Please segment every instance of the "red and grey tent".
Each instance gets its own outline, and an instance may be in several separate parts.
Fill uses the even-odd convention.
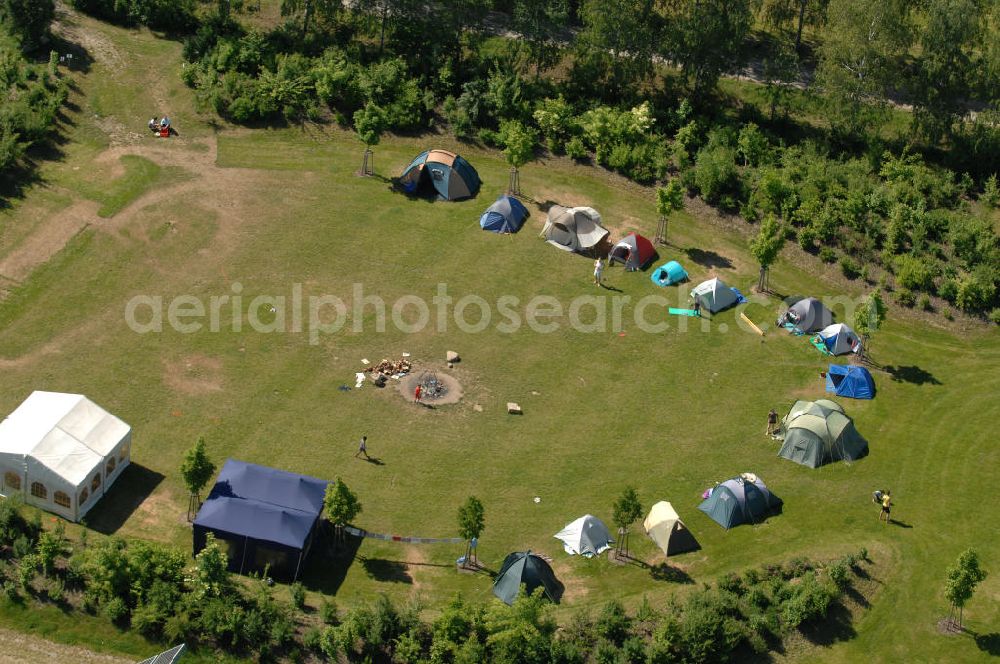
[[[622,263],[628,270],[639,270],[654,258],[656,252],[651,242],[646,238],[633,232],[629,234],[615,245],[609,254],[609,264],[616,261]]]

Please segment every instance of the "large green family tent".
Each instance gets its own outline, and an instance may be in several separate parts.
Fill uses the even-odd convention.
[[[586,253],[602,242],[609,235],[609,231],[602,226],[600,214],[592,208],[586,207],[567,208],[556,205],[549,209],[546,221],[542,233],[547,242],[558,248],[569,252]]]
[[[705,513],[727,530],[735,526],[747,523],[757,523],[764,519],[767,514],[781,505],[781,501],[771,493],[762,480],[750,473],[745,473],[737,477],[726,481],[712,488],[707,496],[697,508]]]
[[[845,324],[832,324],[823,329],[817,334],[830,355],[839,355],[849,353],[858,353],[861,348],[861,341],[857,334],[850,327]]]
[[[734,290],[720,279],[714,278],[701,283],[691,291],[691,297],[697,299],[705,309],[712,313],[720,311],[738,303],[738,297]]]
[[[566,553],[573,555],[579,554],[589,558],[598,555],[609,548],[613,541],[606,525],[597,517],[587,514],[566,525],[555,537],[563,542]]]
[[[406,193],[414,193],[432,187],[443,200],[458,200],[475,196],[479,189],[481,182],[475,169],[462,157],[444,150],[429,150],[418,155],[403,172],[398,181]]]
[[[799,300],[790,305],[778,320],[778,325],[803,333],[811,333],[825,328],[833,324],[833,315],[817,298],[807,297]]]
[[[814,402],[797,401],[782,422],[779,433],[784,439],[779,456],[813,468],[838,460],[854,461],[868,454],[868,443],[856,430],[852,421],[844,412],[840,405],[832,401],[821,399]]]
[[[481,215],[480,224],[482,229],[497,233],[515,233],[520,229],[528,215],[528,211],[520,201],[509,195],[503,194]]]
[[[655,269],[650,277],[653,283],[659,286],[668,286],[688,279],[688,274],[680,264],[676,261],[669,261],[669,262]]]
[[[870,373],[865,367],[850,365],[829,365],[826,380],[826,391],[842,397],[860,399],[873,399],[875,394],[875,383]]]
[[[609,263],[618,262],[622,263],[625,268],[632,271],[641,269],[656,256],[656,252],[652,243],[645,237],[632,232],[613,246],[609,254],[608,259]]]
[[[663,552],[665,556],[670,556],[699,549],[701,547],[690,531],[683,523],[670,503],[665,501],[659,501],[653,505],[643,523],[643,527],[649,537]]]
[[[558,603],[562,593],[562,587],[556,578],[549,564],[539,556],[529,552],[511,552],[505,559],[493,585],[493,593],[504,602],[509,605],[513,604],[524,584],[526,594],[531,594],[535,589],[541,587],[544,595],[553,602]]]

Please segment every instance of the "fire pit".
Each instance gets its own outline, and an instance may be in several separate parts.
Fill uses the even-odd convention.
[[[399,391],[406,400],[411,402],[415,402],[415,392],[418,385],[421,389],[421,402],[427,405],[442,405],[458,403],[462,396],[462,389],[460,383],[452,376],[428,370],[416,370],[399,381]]]

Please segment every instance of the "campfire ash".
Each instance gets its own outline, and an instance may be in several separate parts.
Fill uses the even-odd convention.
[[[420,376],[419,383],[421,389],[421,400],[435,400],[444,397],[448,391],[447,385],[438,378],[436,374],[430,372],[426,372]]]

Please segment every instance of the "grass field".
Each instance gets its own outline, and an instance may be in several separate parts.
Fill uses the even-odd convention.
[[[627,484],[637,488],[645,507],[662,498],[672,502],[704,548],[671,561],[695,582],[710,581],[722,573],[802,555],[823,559],[868,547],[881,585],[867,612],[834,639],[787,657],[825,661],[974,661],[998,655],[1000,612],[1000,521],[992,491],[1000,476],[994,423],[1000,418],[1000,341],[994,328],[931,325],[895,310],[874,343],[874,358],[896,373],[876,372],[877,399],[844,404],[872,448],[869,458],[812,470],[781,460],[763,431],[768,408],[785,411],[795,399],[821,397],[824,359],[803,340],[772,331],[764,339],[738,328],[734,310],[653,334],[639,330],[627,306],[622,331],[576,332],[564,321],[555,333],[497,331],[498,315],[482,333],[462,333],[451,319],[446,330],[376,332],[372,306],[343,330],[311,344],[306,333],[221,332],[136,334],[125,324],[125,305],[135,295],[208,297],[233,294],[238,282],[245,304],[255,295],[333,294],[354,308],[357,287],[390,303],[412,294],[430,301],[442,283],[456,301],[469,294],[485,298],[551,296],[563,303],[599,292],[590,282],[591,261],[558,252],[537,237],[545,216],[536,204],[523,232],[511,237],[483,233],[476,222],[483,208],[506,186],[507,169],[500,155],[441,136],[386,139],[375,151],[377,178],[357,178],[362,148],[349,133],[318,129],[252,130],[221,127],[197,112],[191,95],[177,80],[180,45],[73,16],[74,30],[88,38],[95,62],[77,81],[61,159],[41,165],[41,183],[0,216],[0,258],[16,253],[36,230],[83,200],[86,227],[39,264],[0,304],[0,412],[9,412],[33,389],[83,392],[134,426],[133,466],[92,514],[91,525],[101,531],[191,547],[184,491],[177,472],[182,453],[202,434],[215,460],[233,457],[326,478],[343,477],[365,505],[357,525],[373,531],[425,536],[453,536],[458,503],[475,493],[487,507],[479,558],[494,570],[508,551],[527,548],[549,554],[567,591],[560,615],[617,597],[634,606],[645,596],[657,603],[691,585],[655,580],[642,568],[568,557],[551,535],[587,511],[610,522],[612,502]],[[403,545],[365,540],[351,565],[331,566],[317,555],[304,578],[311,591],[333,593],[343,607],[381,592],[435,608],[457,591],[490,602],[489,580],[453,570],[460,547]],[[656,222],[651,192],[565,160],[544,160],[522,169],[522,189],[536,201],[595,206],[617,237],[632,229],[652,236]],[[680,259],[696,282],[715,274],[748,293],[757,275],[743,235],[691,208],[675,217],[661,260]],[[463,356],[453,372],[466,392],[460,404],[429,411],[407,403],[393,389],[340,392],[363,364],[407,352],[422,366],[441,368],[446,349]],[[477,199],[453,204],[410,199],[392,191],[387,180],[426,145],[457,149],[476,166],[485,184]],[[702,489],[744,471],[756,472],[784,502],[784,512],[760,525],[724,531],[696,509]],[[941,592],[945,570],[967,546],[977,547],[991,576],[964,612],[971,635],[941,637],[934,623],[948,611]],[[859,297],[863,291],[791,249],[772,272],[771,285],[782,294]],[[656,290],[646,274],[613,268],[602,296],[666,295],[676,307],[687,302],[675,289]],[[163,142],[143,134],[151,110],[170,114],[182,136]],[[889,486],[896,500],[895,525],[878,525],[870,491]],[[72,632],[60,635],[99,649],[135,654],[133,643]],[[780,302],[772,297],[746,309],[757,322],[772,323]],[[356,439],[364,433],[381,466],[354,459]],[[659,563],[652,544],[634,533],[634,556]],[[505,415],[507,401],[520,402],[524,416]],[[646,310],[649,321],[664,321],[662,306]]]

